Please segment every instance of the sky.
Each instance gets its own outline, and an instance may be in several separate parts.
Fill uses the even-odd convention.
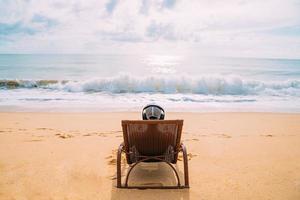
[[[102,54],[141,54],[186,55],[240,57],[286,58],[300,58],[300,0],[168,0],[33,0],[0,0],[0,53],[51,53],[59,54],[67,53]]]

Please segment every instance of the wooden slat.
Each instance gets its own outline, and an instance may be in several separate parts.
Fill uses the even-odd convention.
[[[122,123],[124,143],[126,152],[129,152],[130,148],[135,147],[141,155],[148,156],[154,156],[163,155],[166,151],[169,146],[173,147],[174,151],[178,151],[180,144],[182,128],[183,124],[183,120],[123,120]],[[129,158],[131,157],[127,155],[127,162],[130,164],[135,162]],[[177,163],[177,156],[176,154],[172,163]]]

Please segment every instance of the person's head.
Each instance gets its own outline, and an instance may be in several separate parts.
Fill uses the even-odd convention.
[[[165,116],[165,112],[163,108],[159,106],[154,104],[149,104],[151,105],[148,105],[143,108],[142,115],[143,120],[163,120]]]

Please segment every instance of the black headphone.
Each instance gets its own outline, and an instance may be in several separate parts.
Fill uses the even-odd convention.
[[[150,104],[148,105],[143,108],[142,115],[143,120],[148,120],[146,114],[145,110],[150,107],[155,107],[161,110],[162,112],[160,116],[159,120],[164,120],[165,114],[165,112],[163,108],[157,105],[153,104]]]

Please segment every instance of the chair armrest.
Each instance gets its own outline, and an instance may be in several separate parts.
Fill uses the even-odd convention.
[[[180,145],[180,149],[182,152],[186,152],[186,147],[182,142]]]
[[[118,152],[123,150],[124,146],[124,142],[123,142],[119,145],[118,150]]]

